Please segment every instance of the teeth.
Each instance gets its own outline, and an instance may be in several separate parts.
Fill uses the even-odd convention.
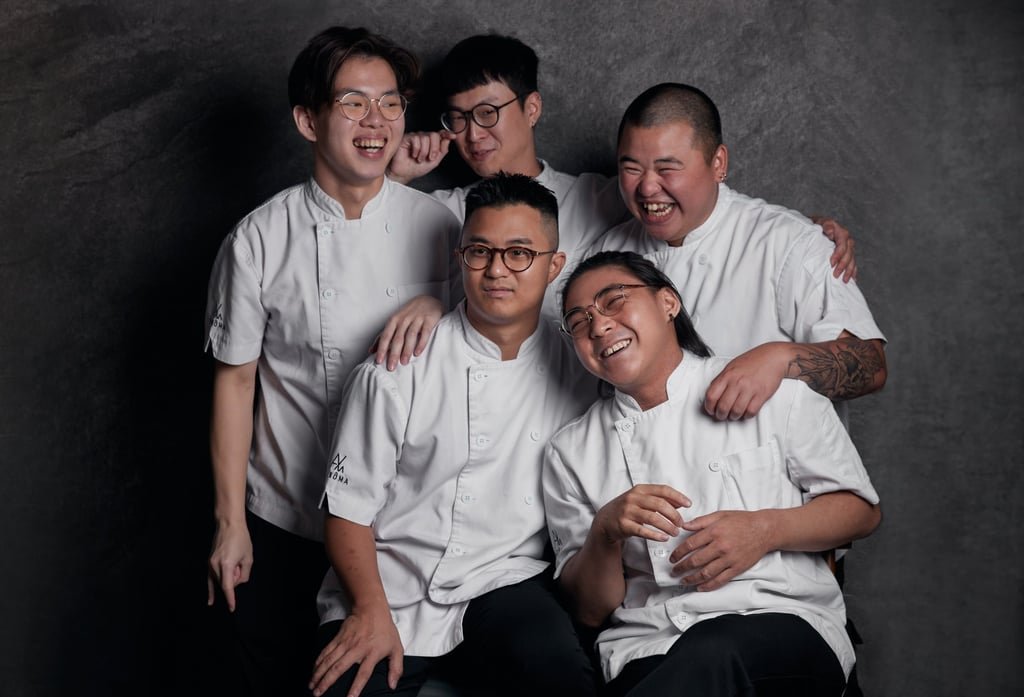
[[[374,151],[378,151],[385,146],[386,141],[382,139],[362,138],[354,139],[353,144],[358,148]]]
[[[641,203],[640,205],[647,214],[653,217],[662,217],[668,214],[675,205],[671,203],[666,203],[653,202],[649,203]]]
[[[612,345],[601,352],[601,357],[606,358],[620,351],[630,345],[631,340],[622,340]]]

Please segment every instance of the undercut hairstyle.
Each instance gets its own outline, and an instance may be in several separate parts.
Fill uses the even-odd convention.
[[[649,261],[637,253],[626,251],[605,251],[596,254],[579,263],[571,273],[565,282],[561,294],[563,316],[566,311],[565,300],[571,287],[583,274],[596,269],[611,266],[620,268],[636,278],[641,283],[655,290],[667,287],[676,297],[681,305],[679,311],[673,320],[677,341],[680,347],[698,356],[710,357],[713,353],[696,331],[683,305],[681,296],[670,278]]]
[[[384,37],[370,32],[364,28],[351,28],[336,26],[327,29],[314,36],[296,58],[289,73],[288,88],[291,107],[302,106],[316,111],[333,100],[335,76],[347,59],[355,57],[364,58],[380,58],[388,63],[395,75],[399,93],[408,98],[412,96],[414,86],[420,74],[420,64],[415,55]]]
[[[503,83],[518,96],[520,106],[524,103],[526,96],[537,90],[538,57],[531,48],[516,38],[494,34],[472,36],[461,41],[452,48],[443,60],[440,71],[440,86],[442,98],[447,99],[454,95],[495,81]]]
[[[547,188],[531,177],[521,174],[512,174],[501,172],[496,175],[485,179],[470,189],[466,196],[465,220],[468,221],[477,210],[483,208],[502,208],[515,205],[525,205],[539,212],[547,233],[557,250],[558,244],[558,204],[555,195]]]
[[[680,83],[661,83],[646,90],[633,101],[626,110],[619,125],[618,138],[620,142],[626,126],[646,128],[677,122],[687,123],[693,128],[695,144],[702,150],[706,162],[710,165],[718,147],[722,144],[722,129],[719,111],[710,97],[698,88]]]

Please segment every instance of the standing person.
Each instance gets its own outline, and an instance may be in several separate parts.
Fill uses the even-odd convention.
[[[591,172],[575,176],[555,170],[536,154],[535,129],[543,114],[543,101],[538,88],[538,57],[530,47],[514,37],[491,34],[467,37],[451,49],[440,66],[440,91],[446,107],[441,115],[442,131],[407,134],[389,167],[390,177],[406,183],[435,169],[453,142],[463,160],[482,179],[500,172],[524,174],[533,177],[556,194],[559,207],[561,250],[567,255],[566,270],[573,268],[609,229],[629,218],[615,180]],[[830,219],[820,219],[826,235],[836,243],[831,260],[837,274],[849,280],[856,271],[852,241],[847,230]],[[392,367],[422,350],[426,333],[420,333],[420,344],[413,341],[381,342],[376,351],[377,360]],[[461,221],[464,217],[466,188],[437,190],[432,194],[452,210]],[[428,318],[405,315],[394,320],[400,337],[408,325],[417,333],[423,324],[433,326],[442,310],[436,306]],[[542,315],[555,325],[559,318],[558,289],[566,272],[548,288]]]
[[[357,368],[346,388],[324,498],[327,507],[326,542],[333,569],[320,592],[320,651],[310,686],[315,695],[413,695],[442,662],[457,667],[458,673],[484,676],[472,694],[585,696],[595,694],[594,673],[568,615],[556,599],[545,553],[547,538],[540,483],[542,450],[556,427],[581,413],[594,395],[594,385],[553,328],[539,319],[545,290],[562,269],[565,257],[558,249],[557,201],[550,191],[525,175],[499,175],[482,182],[467,194],[467,214],[459,254],[466,301],[441,319],[423,355],[392,372],[370,360]]]
[[[312,38],[292,65],[288,88],[296,128],[312,147],[313,176],[303,184],[282,191],[245,217],[224,241],[212,270],[207,311],[207,346],[215,358],[211,437],[216,529],[209,560],[209,604],[220,590],[231,616],[246,694],[306,694],[311,647],[304,639],[316,634],[315,595],[328,565],[322,547],[323,517],[316,505],[322,491],[327,449],[345,379],[362,359],[387,318],[412,297],[425,293],[444,300],[449,267],[448,254],[459,227],[449,212],[430,197],[386,179],[385,168],[401,142],[407,98],[420,69],[414,55],[385,38],[362,29],[332,27]]]
[[[614,386],[616,392],[555,434],[545,456],[545,506],[556,556],[556,575],[573,600],[580,621],[603,629],[597,643],[610,694],[640,697],[776,694],[791,697],[840,697],[854,661],[853,648],[845,631],[842,592],[819,552],[871,533],[879,523],[878,498],[857,453],[829,401],[797,380],[786,380],[752,419],[719,421],[701,411],[705,392],[728,360],[714,358],[689,321],[673,283],[650,262],[631,252],[606,252],[585,260],[570,276],[564,294],[563,330],[570,335],[581,363],[596,376]]]
[[[883,336],[855,282],[843,283],[830,271],[831,245],[822,237],[818,227],[798,213],[741,195],[725,185],[730,153],[722,142],[721,120],[715,104],[700,89],[677,83],[664,83],[646,90],[629,105],[619,127],[618,149],[619,182],[623,198],[634,218],[604,235],[597,249],[635,251],[645,256],[673,280],[695,325],[717,356],[735,356],[709,388],[704,407],[718,419],[752,417],[786,377],[799,379],[832,400],[847,400],[882,388],[887,376]]]

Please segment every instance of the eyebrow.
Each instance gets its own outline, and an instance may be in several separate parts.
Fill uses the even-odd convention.
[[[684,162],[674,157],[671,156],[667,157],[662,157],[654,160],[654,164],[674,164],[684,166]],[[634,158],[627,155],[624,155],[619,158],[619,163],[625,163],[642,164]]]
[[[506,246],[529,246],[535,243],[532,238],[522,237],[509,240]],[[474,235],[467,238],[467,243],[480,244],[487,246],[491,246],[492,245],[491,241],[478,235]]]

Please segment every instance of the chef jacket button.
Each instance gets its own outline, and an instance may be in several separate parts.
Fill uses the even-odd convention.
[[[325,289],[322,293],[322,296],[327,299],[333,298],[335,294],[335,290],[330,288],[327,288],[329,289]]]
[[[474,374],[474,378],[476,381],[480,381],[484,380],[487,376],[483,371],[479,371]]]
[[[714,472],[720,471],[721,467],[721,463],[716,460],[709,463],[709,469]]]
[[[535,430],[530,432],[530,436],[531,440],[536,441],[540,440],[540,433]]]
[[[658,547],[653,552],[656,557],[662,558],[666,556],[666,551],[664,548]]]
[[[701,253],[698,258],[698,263],[701,265],[705,265],[708,263],[708,259],[709,259],[707,254]]]
[[[488,440],[485,436],[480,436],[476,439],[476,443],[481,446],[482,446],[486,445],[489,441]]]
[[[328,227],[322,227],[319,229],[319,233],[321,237],[326,237],[331,233],[331,229]]]
[[[465,503],[470,503],[472,500],[472,496],[468,494],[464,494],[461,496],[461,500]]]
[[[397,291],[394,287],[390,287],[385,290],[386,294],[390,297],[394,297],[397,295]]]
[[[330,360],[336,360],[339,358],[340,352],[336,349],[329,350],[327,355]]]
[[[528,495],[524,497],[524,500],[527,505],[533,505],[534,501],[534,497],[532,495]]]

